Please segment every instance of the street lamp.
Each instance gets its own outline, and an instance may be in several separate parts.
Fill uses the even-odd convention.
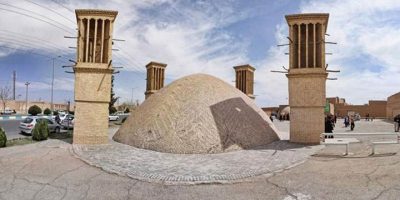
[[[28,87],[30,83],[28,82],[25,83],[26,87],[26,111],[28,115]]]

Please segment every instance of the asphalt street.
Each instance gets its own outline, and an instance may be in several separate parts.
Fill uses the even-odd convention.
[[[1,127],[5,130],[7,137],[8,140],[18,138],[28,137],[31,135],[21,134],[19,129],[19,127],[18,129],[20,122],[23,120],[17,120],[13,119],[15,120],[0,120],[0,127]],[[121,122],[122,120],[123,119],[127,117],[128,116],[120,116],[120,119],[117,121],[111,122],[109,123]],[[60,130],[63,131],[65,130]]]
[[[11,139],[25,137],[29,136],[30,135],[26,135],[20,134],[20,131],[18,127],[20,123],[23,120],[1,120],[0,123],[0,127],[1,127],[5,130],[7,137],[7,139]]]

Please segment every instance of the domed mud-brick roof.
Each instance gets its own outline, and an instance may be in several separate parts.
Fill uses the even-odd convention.
[[[284,107],[280,112],[280,115],[285,115],[290,114],[290,106],[288,106]]]
[[[136,109],[132,113],[118,131],[113,138],[115,141],[140,148],[169,153],[184,153],[188,154],[201,153],[218,153],[241,149],[247,149],[262,145],[268,144],[279,139],[277,135],[277,131],[267,115],[259,108],[255,105],[254,101],[237,89],[223,81],[210,75],[200,74],[195,74],[177,80],[157,92],[151,96]]]

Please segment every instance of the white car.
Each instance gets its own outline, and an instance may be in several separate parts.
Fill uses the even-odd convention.
[[[72,116],[73,118],[73,115],[69,114],[59,114],[60,121],[61,123],[66,119],[71,117]]]
[[[74,115],[69,115],[62,121],[61,125],[62,125],[64,129],[73,129],[74,125]]]
[[[48,126],[50,132],[53,132],[60,133],[61,126],[55,122],[49,119],[35,116],[31,116],[26,118],[20,123],[20,124],[19,128],[22,133],[32,134],[32,131],[35,126],[37,122],[43,120],[47,122]]]
[[[118,121],[119,120],[119,116],[115,115],[109,115],[109,121]]]
[[[3,115],[10,115],[14,113],[14,111],[8,108],[5,109],[5,110],[0,113]]]
[[[59,111],[57,112],[61,115],[62,113],[62,115],[66,115],[67,113],[64,111]]]

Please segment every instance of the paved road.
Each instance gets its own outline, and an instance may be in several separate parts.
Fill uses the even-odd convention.
[[[7,137],[7,139],[12,139],[26,137],[30,136],[21,134],[19,129],[18,127],[22,119],[20,120],[0,120],[0,127],[1,127],[5,130]],[[110,122],[110,124],[113,123],[119,123],[123,120],[121,119],[128,117],[126,116],[121,116],[119,120],[117,121]]]
[[[7,139],[12,139],[16,138],[27,137],[27,135],[24,135],[20,134],[20,131],[18,127],[20,123],[23,120],[1,120],[0,123],[0,127],[1,127],[5,130],[7,137]]]
[[[77,158],[71,152],[71,145],[62,141],[50,139],[46,141],[20,146],[8,147],[0,150],[0,199],[130,199],[168,200],[191,199],[230,199],[234,200],[251,199],[261,199],[302,200],[323,199],[342,200],[389,199],[398,200],[400,195],[400,145],[383,146],[379,147],[381,152],[397,152],[393,155],[387,155],[360,157],[356,156],[343,158],[339,156],[312,156],[305,162],[295,167],[282,170],[271,175],[262,175],[231,184],[169,185],[139,180],[106,172],[97,167],[91,166]],[[374,130],[381,132],[393,129],[392,124],[378,121],[371,122],[361,122],[356,124],[357,131],[363,132]],[[284,130],[288,130],[289,123],[275,122]],[[370,151],[364,146],[353,146],[361,151]],[[103,157],[105,162],[110,162],[109,157]],[[275,149],[279,154],[284,149]],[[249,163],[247,170],[253,166]],[[279,159],[272,162],[279,162]],[[160,172],[164,171],[161,167]]]

